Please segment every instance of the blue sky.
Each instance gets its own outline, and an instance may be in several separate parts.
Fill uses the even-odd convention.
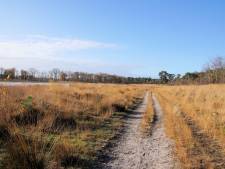
[[[19,0],[0,0],[0,67],[8,67],[27,68],[34,67],[41,70],[48,70],[55,67],[65,70],[96,72],[103,72],[130,76],[149,76],[156,77],[160,70],[166,70],[172,73],[183,73],[189,71],[197,71],[201,70],[204,64],[214,57],[219,56],[225,56],[225,1],[221,0],[109,0]]]

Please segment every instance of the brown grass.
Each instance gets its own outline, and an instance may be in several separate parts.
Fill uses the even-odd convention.
[[[122,124],[125,113],[128,108],[133,105],[136,99],[142,97],[146,87],[142,87],[134,85],[118,85],[96,84],[85,84],[78,83],[64,85],[56,84],[52,84],[48,86],[26,86],[0,87],[0,141],[3,143],[0,149],[3,154],[0,153],[0,157],[3,157],[3,162],[0,162],[0,167],[9,168],[24,168],[35,169],[68,167],[73,166],[86,168],[95,161],[96,154],[108,140],[114,136]],[[54,144],[54,150],[51,149]]]
[[[225,104],[225,85],[205,85],[203,86],[155,86],[154,90],[165,112],[165,120],[166,130],[168,135],[175,140],[176,144],[176,152],[184,168],[223,168],[224,162],[223,156],[225,148],[224,141],[225,137],[225,118],[224,114]]]
[[[149,93],[148,98],[147,108],[143,116],[141,123],[141,128],[143,132],[147,134],[152,134],[150,133],[151,129],[154,119],[154,111],[152,99],[152,93]]]
[[[67,85],[53,84],[46,86],[26,86],[0,87],[0,168],[15,168],[46,169],[57,169],[71,167],[91,168],[96,161],[97,154],[107,143],[111,139],[115,136],[119,129],[123,124],[123,120],[128,108],[133,106],[137,100],[142,97],[146,90],[152,91],[157,97],[165,114],[164,120],[167,135],[174,140],[176,148],[175,152],[183,168],[204,168],[208,169],[215,168],[224,169],[225,161],[224,157],[225,147],[224,140],[225,142],[225,85],[183,86],[167,86],[159,85],[150,87],[146,85],[124,85],[102,84],[86,84],[76,83]],[[142,121],[141,126],[144,132],[150,131],[154,116],[151,94],[149,94],[147,110],[144,115]]]

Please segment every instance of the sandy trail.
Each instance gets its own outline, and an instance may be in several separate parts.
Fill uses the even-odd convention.
[[[148,93],[144,98],[143,102],[129,117],[126,124],[126,128],[127,128],[125,132],[118,141],[116,145],[110,154],[111,160],[102,168],[109,169],[169,169],[178,168],[173,157],[172,149],[173,147],[171,140],[166,137],[163,124],[163,113],[159,104],[155,96],[152,97],[154,106],[156,119],[152,131],[152,135],[144,137],[140,129],[141,120],[144,112],[145,112],[148,100]]]

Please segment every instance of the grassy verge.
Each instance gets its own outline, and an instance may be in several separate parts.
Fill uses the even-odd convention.
[[[189,169],[193,167],[193,166],[198,167],[195,165],[195,156],[191,157],[190,151],[194,148],[194,142],[191,131],[182,118],[179,117],[179,113],[176,110],[175,106],[168,100],[159,93],[157,93],[157,97],[164,112],[164,121],[166,132],[166,133],[169,137],[175,141],[175,146],[176,146],[175,150],[175,154],[176,154],[181,164],[183,169]]]
[[[181,162],[183,168],[224,168],[225,161],[224,156],[224,131],[223,133],[224,125],[224,120],[223,116],[224,106],[225,106],[223,102],[224,96],[222,91],[224,90],[224,85],[207,85],[205,86],[159,86],[154,89],[165,113],[165,122],[167,134],[173,139],[175,140],[176,146],[176,153]]]
[[[150,134],[151,133],[151,129],[154,119],[154,111],[152,99],[152,93],[149,93],[148,98],[147,106],[146,110],[143,115],[143,117],[141,123],[141,128],[142,132],[146,134]]]

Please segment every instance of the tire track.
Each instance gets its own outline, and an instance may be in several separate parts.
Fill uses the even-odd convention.
[[[143,134],[140,129],[141,120],[144,112],[146,111],[148,100],[148,92],[144,98],[143,103],[135,110],[129,116],[126,123],[126,130],[112,150],[110,154],[110,160],[104,165],[103,169],[171,169],[178,168],[177,164],[174,159],[173,154],[173,144],[171,140],[167,138],[164,130],[163,119],[163,113],[160,106],[158,101],[155,96],[152,96],[154,109],[155,109],[155,121],[152,127],[151,135],[147,136],[143,136]]]
[[[213,168],[216,169],[224,169],[225,167],[225,156],[224,152],[220,151],[222,150],[222,147],[214,140],[206,135],[196,124],[193,120],[182,112],[181,111],[181,116],[184,120],[187,125],[188,125],[192,132],[193,137],[196,142],[196,144],[193,148],[190,153],[192,155],[199,156],[198,162],[197,163],[194,168],[201,169]]]

